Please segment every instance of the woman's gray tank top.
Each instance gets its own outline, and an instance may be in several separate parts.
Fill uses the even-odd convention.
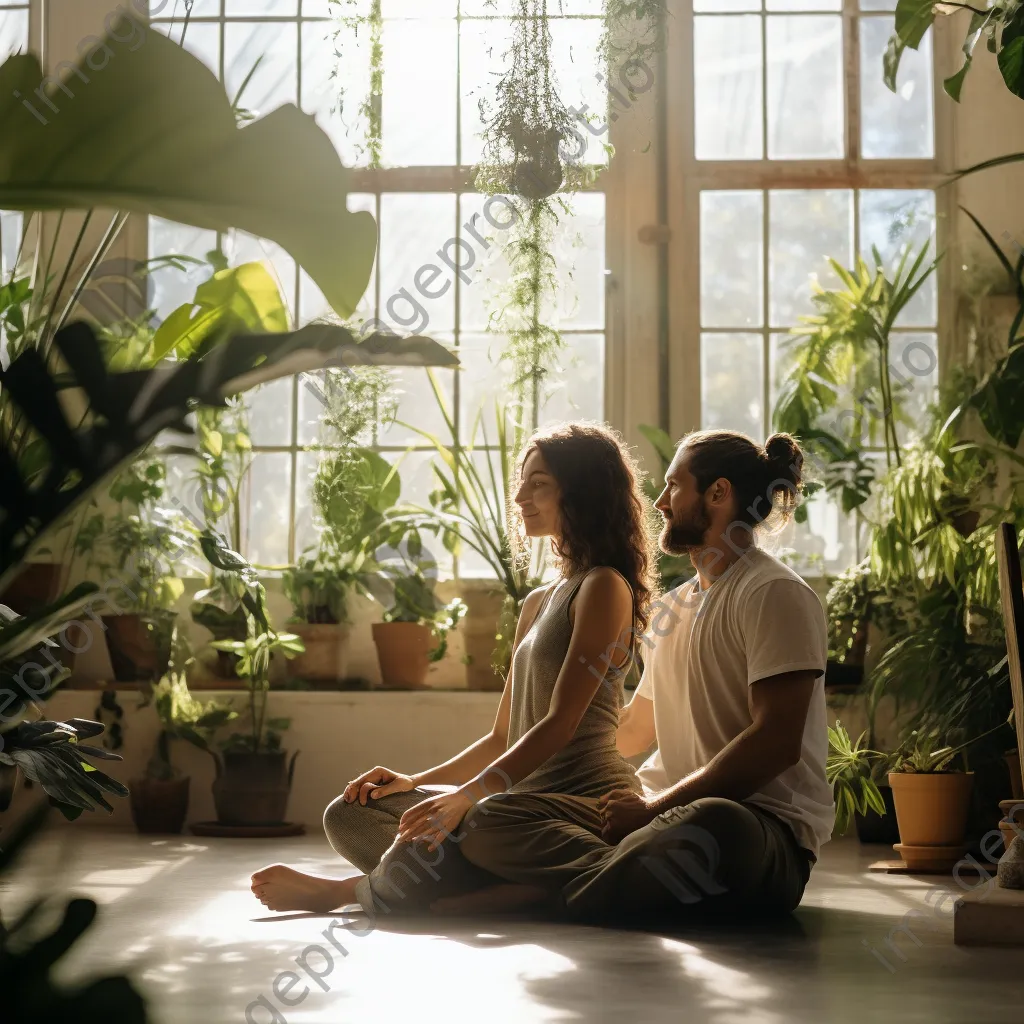
[[[526,778],[513,786],[511,791],[521,793],[562,793],[596,798],[614,788],[640,789],[633,767],[616,751],[615,738],[623,697],[623,679],[610,671],[596,691],[571,741]],[[572,632],[568,608],[587,574],[585,570],[553,585],[539,614],[517,648],[512,662],[513,680],[509,741],[510,747],[547,715],[555,684],[566,657]]]

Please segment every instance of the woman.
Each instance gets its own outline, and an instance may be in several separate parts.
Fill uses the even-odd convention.
[[[277,864],[252,875],[252,890],[269,909],[327,911],[358,901],[369,912],[374,903],[407,910],[456,908],[448,900],[500,883],[460,856],[456,828],[476,828],[474,808],[485,814],[484,798],[508,800],[545,794],[585,798],[588,805],[615,788],[637,788],[633,770],[616,749],[616,730],[634,639],[646,630],[652,560],[646,505],[633,462],[620,439],[610,429],[590,424],[571,424],[534,434],[517,465],[516,516],[521,537],[548,537],[560,573],[555,581],[532,592],[524,602],[516,631],[511,667],[492,730],[446,763],[411,776],[377,766],[353,780],[324,813],[325,832],[335,851],[368,875],[338,880],[305,874]],[[534,901],[539,894],[517,887],[522,902]],[[448,787],[448,792],[432,793],[427,787]],[[404,888],[395,880],[400,868]],[[564,814],[573,817],[571,801]]]

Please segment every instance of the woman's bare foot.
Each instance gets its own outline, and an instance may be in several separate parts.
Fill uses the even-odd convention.
[[[538,887],[511,883],[492,886],[462,896],[445,898],[434,902],[429,906],[432,913],[448,916],[504,913],[541,906],[549,901],[548,891]]]
[[[327,913],[342,906],[356,902],[355,886],[361,876],[340,879],[303,873],[281,864],[275,864],[264,868],[252,875],[251,889],[256,896],[268,909],[276,911],[294,911],[299,910]]]

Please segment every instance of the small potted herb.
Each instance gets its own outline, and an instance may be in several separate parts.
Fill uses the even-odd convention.
[[[468,608],[458,596],[445,605],[436,597],[432,581],[427,580],[423,570],[433,563],[412,563],[406,570],[393,576],[394,594],[392,602],[383,615],[383,621],[373,624],[372,631],[380,665],[383,686],[387,688],[420,688],[425,686],[429,665],[442,659],[447,651],[448,634],[464,616]],[[412,534],[409,539],[410,548],[419,551]]]
[[[172,670],[152,687],[145,703],[152,702],[161,726],[154,752],[148,763],[145,776],[132,780],[129,784],[132,819],[140,833],[177,834],[181,832],[187,815],[190,778],[182,775],[173,765],[171,754],[172,740],[183,740],[211,754],[213,732],[238,716],[228,705],[213,701],[198,701],[189,691],[186,680],[187,663],[180,671]]]

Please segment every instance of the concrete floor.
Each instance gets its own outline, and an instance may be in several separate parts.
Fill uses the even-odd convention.
[[[247,891],[250,872],[275,860],[320,871],[340,869],[323,837],[276,841],[158,839],[81,826],[56,828],[41,840],[0,890],[0,905],[8,915],[37,893],[89,895],[102,905],[99,922],[60,968],[63,981],[111,969],[129,969],[151,1002],[155,1024],[218,1024],[222,1022],[358,1024],[409,1020],[503,1024],[564,1021],[640,1024],[838,1024],[872,1022],[971,1024],[1001,1016],[1020,1000],[1020,951],[958,948],[952,944],[952,903],[941,891],[961,891],[955,879],[868,874],[866,866],[886,851],[845,841],[828,844],[800,909],[787,926],[704,928],[655,933],[503,921],[380,925],[368,935],[352,915],[347,936],[336,926],[330,934],[346,952],[333,948],[322,934],[336,918],[307,915],[269,916]],[[298,957],[323,980],[291,981]],[[307,986],[310,993],[292,1008],[281,999],[295,1001]],[[887,937],[903,920],[909,930]]]

